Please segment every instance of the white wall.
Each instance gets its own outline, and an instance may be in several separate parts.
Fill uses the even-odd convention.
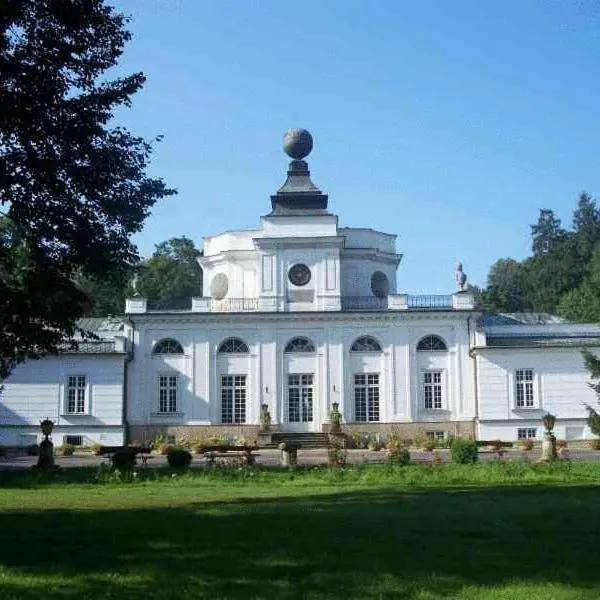
[[[8,379],[3,382],[3,388],[0,394],[0,443],[8,445],[27,445],[21,437],[38,435],[40,421],[49,418],[55,423],[56,434],[62,443],[62,432],[84,435],[86,443],[96,441],[106,445],[123,442],[123,402],[124,356],[92,355],[79,356],[72,354],[27,361],[16,367]],[[84,375],[86,379],[86,413],[79,415],[66,415],[66,386],[69,375]]]
[[[512,348],[478,350],[477,357],[479,400],[479,418],[481,422],[481,437],[487,439],[515,439],[517,427],[538,427],[541,436],[541,417],[548,412],[557,416],[556,436],[564,437],[568,434],[566,427],[582,427],[587,416],[584,404],[597,405],[596,396],[588,384],[590,379],[578,348]],[[533,369],[535,408],[520,408],[516,407],[514,372],[518,368]],[[590,433],[586,426],[584,434],[588,438]]]

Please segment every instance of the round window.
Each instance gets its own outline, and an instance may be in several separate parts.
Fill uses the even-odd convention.
[[[211,287],[210,289],[212,298],[216,300],[221,300],[227,295],[228,289],[228,280],[227,276],[223,273],[216,274],[211,283]]]
[[[389,281],[385,273],[380,271],[376,271],[371,278],[371,289],[373,294],[378,298],[384,298],[388,296],[389,292]]]
[[[288,274],[290,282],[296,286],[303,286],[309,283],[311,278],[311,272],[308,266],[298,263],[291,267]]]

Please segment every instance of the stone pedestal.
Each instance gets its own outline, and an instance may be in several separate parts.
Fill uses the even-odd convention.
[[[297,464],[297,454],[300,444],[287,442],[283,442],[278,445],[281,452],[280,459],[280,464],[282,467],[291,468],[295,467]]]
[[[49,439],[45,439],[40,443],[39,448],[39,453],[38,462],[35,468],[39,470],[53,470],[57,467],[54,462],[53,445]]]
[[[272,441],[272,433],[269,431],[259,431],[258,434],[258,445],[262,447],[270,445]]]
[[[542,452],[540,462],[550,462],[557,459],[556,437],[551,434],[545,433],[543,437],[542,446]]]

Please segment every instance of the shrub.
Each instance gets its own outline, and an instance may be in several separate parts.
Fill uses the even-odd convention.
[[[190,452],[184,449],[176,449],[171,450],[167,455],[168,464],[172,467],[177,468],[188,468],[192,460],[192,456]]]
[[[529,451],[533,450],[534,444],[533,440],[531,439],[522,439],[524,440],[519,440],[519,443],[523,451]]]
[[[461,464],[472,464],[478,461],[478,448],[476,442],[463,438],[456,438],[453,442],[451,448],[451,456],[453,462]]]
[[[396,440],[393,440],[388,443],[387,447],[388,455],[388,462],[395,465],[400,466],[407,466],[410,462],[410,454],[409,450]]]
[[[421,442],[420,447],[423,450],[428,452],[432,451],[437,447],[437,443],[432,439],[427,438]]]
[[[97,456],[103,454],[104,452],[104,446],[100,444],[96,443],[95,443],[90,446],[90,449],[91,453]]]
[[[73,455],[75,450],[75,446],[72,444],[68,443],[64,443],[61,447],[58,448],[58,453],[62,456],[69,456]]]
[[[557,448],[567,448],[568,446],[567,441],[562,439],[560,439],[556,441],[556,444]]]
[[[111,460],[112,466],[116,469],[131,469],[135,466],[137,461],[136,456],[135,450],[129,448],[125,448],[116,452],[112,455]]]
[[[171,444],[165,443],[161,443],[154,447],[154,449],[158,454],[163,455],[169,455],[175,448],[175,446]]]
[[[191,448],[192,452],[196,454],[202,454],[204,447],[208,444],[200,442],[196,442],[192,444]]]
[[[591,439],[586,441],[586,446],[591,449],[594,450],[600,450],[600,439]]]

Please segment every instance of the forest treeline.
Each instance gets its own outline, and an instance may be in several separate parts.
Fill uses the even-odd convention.
[[[493,312],[545,312],[558,315],[577,322],[600,322],[600,211],[594,198],[583,191],[574,209],[570,228],[565,228],[551,209],[541,209],[537,223],[531,226],[532,255],[520,261],[510,258],[499,259],[490,269],[486,288],[469,287],[476,297],[478,308]],[[153,255],[130,269],[107,275],[100,279],[82,278],[77,282],[90,299],[89,315],[122,314],[126,297],[134,294],[130,283],[137,272],[137,291],[148,299],[151,309],[182,309],[191,307],[191,297],[202,295],[202,271],[196,259],[202,254],[190,239],[181,236],[158,244]]]
[[[545,312],[558,315],[576,322],[600,322],[600,212],[595,200],[587,192],[582,192],[574,209],[570,229],[564,228],[552,209],[541,209],[537,223],[531,226],[532,254],[520,262],[511,258],[499,259],[490,269],[486,288],[482,290],[474,288],[480,307],[491,312]]]

